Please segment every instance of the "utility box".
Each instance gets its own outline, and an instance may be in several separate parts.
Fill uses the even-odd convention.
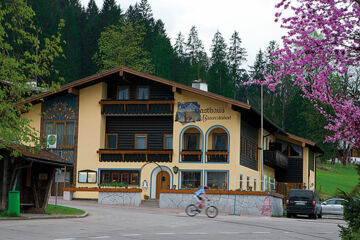
[[[12,216],[20,216],[20,192],[18,191],[9,191],[8,202],[8,214]]]

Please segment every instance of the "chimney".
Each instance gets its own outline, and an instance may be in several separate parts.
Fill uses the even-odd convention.
[[[199,79],[193,81],[192,83],[192,87],[195,88],[200,89],[198,90],[206,91],[207,93],[208,89],[208,85],[203,79],[199,78]]]

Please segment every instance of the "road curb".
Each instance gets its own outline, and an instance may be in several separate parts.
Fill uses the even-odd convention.
[[[40,216],[22,217],[21,216],[19,217],[1,218],[0,217],[0,221],[17,220],[31,220],[48,219],[57,219],[74,218],[84,218],[88,216],[88,212],[83,213],[85,214],[79,215],[47,215],[49,216],[44,215]]]

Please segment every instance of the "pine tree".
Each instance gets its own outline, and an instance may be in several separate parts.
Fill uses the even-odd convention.
[[[206,53],[205,53],[203,44],[202,43],[198,36],[198,32],[195,26],[192,26],[192,27],[189,34],[188,40],[186,44],[186,54],[192,69],[191,74],[192,79],[197,79],[203,77],[204,77],[207,66],[208,65]]]
[[[83,27],[81,33],[82,38],[81,47],[82,51],[81,60],[81,77],[85,77],[93,74],[97,72],[98,70],[96,65],[92,59],[97,50],[97,41],[100,36],[100,25],[99,10],[94,0],[90,0],[87,8],[84,14],[84,20]]]
[[[176,39],[175,38],[174,51],[176,55],[180,60],[184,60],[186,56],[185,53],[185,39],[181,32],[179,32]]]
[[[231,95],[231,89],[232,87],[229,81],[227,61],[226,60],[227,47],[224,39],[219,31],[217,31],[214,36],[212,41],[211,52],[211,59],[210,57],[211,65],[209,71],[210,74],[209,79],[210,87],[210,91],[226,96]]]
[[[122,11],[120,7],[121,6],[116,5],[116,4],[115,0],[104,0],[103,6],[100,13],[100,27],[101,27],[100,31],[102,31],[107,27],[118,23],[122,16]]]

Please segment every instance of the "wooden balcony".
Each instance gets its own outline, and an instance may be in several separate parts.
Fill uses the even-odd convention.
[[[264,164],[271,167],[280,167],[278,168],[286,169],[288,166],[288,157],[281,152],[277,150],[264,150]]]
[[[166,116],[173,116],[173,110],[174,100],[101,100],[100,102],[102,109],[102,114],[109,116],[140,116],[138,115],[147,116],[153,116],[153,115],[157,116],[161,115]]]
[[[200,150],[184,150],[180,152],[181,158],[183,163],[184,162],[201,162],[202,158],[202,151]]]
[[[207,162],[225,163],[228,161],[228,152],[225,150],[209,150],[206,152],[207,158]]]
[[[172,158],[173,150],[139,150],[135,149],[129,150],[107,149],[99,149],[98,152],[99,154],[99,158],[100,162],[172,162]]]

